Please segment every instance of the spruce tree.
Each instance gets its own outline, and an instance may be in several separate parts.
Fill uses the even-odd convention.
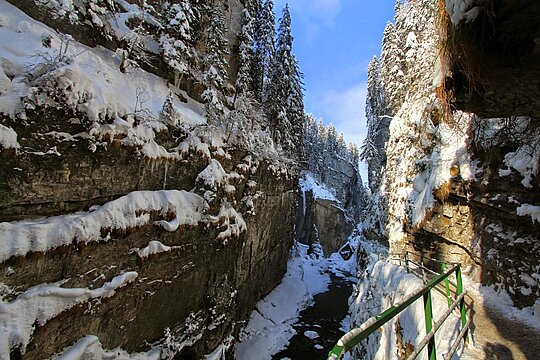
[[[173,4],[165,1],[161,14],[161,21],[163,25],[163,32],[159,38],[162,54],[169,65],[179,74],[183,74],[188,72],[190,63],[194,56],[193,52],[194,34],[193,28],[197,18],[189,0],[180,0]]]
[[[268,94],[264,105],[271,123],[273,139],[292,155],[301,157],[302,143],[302,135],[304,119],[302,74],[299,69],[298,64],[292,52],[291,20],[288,5],[286,5],[279,23],[276,51],[271,63],[269,71]]]
[[[253,83],[252,87],[254,91],[256,99],[260,102],[264,102],[267,96],[267,90],[269,75],[269,70],[272,58],[273,58],[275,49],[275,17],[273,7],[273,0],[267,0],[263,3],[259,0],[259,7],[256,19],[254,38],[254,45],[255,51],[254,60],[252,68],[252,79]]]
[[[239,66],[236,84],[235,104],[236,102],[236,98],[252,91],[251,71],[254,58],[253,46],[254,40],[255,19],[252,16],[247,6],[243,11],[243,18],[244,24],[242,28],[242,32],[240,37],[239,54]]]
[[[160,115],[161,120],[165,123],[171,125],[176,126],[178,122],[177,116],[174,108],[174,104],[173,97],[174,99],[174,94],[169,90],[162,108]]]
[[[204,72],[204,78],[206,89],[203,93],[202,96],[206,106],[207,116],[214,121],[224,111],[223,94],[228,83],[228,74],[227,69],[228,65],[224,57],[229,54],[228,49],[228,43],[226,35],[225,21],[222,6],[220,5],[211,6],[210,19],[210,26],[207,33],[206,54],[204,58],[205,71]]]

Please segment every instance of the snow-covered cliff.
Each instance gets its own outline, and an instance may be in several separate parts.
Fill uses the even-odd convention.
[[[444,260],[461,262],[475,281],[509,294],[516,306],[536,312],[539,304],[540,249],[538,245],[539,167],[539,134],[536,118],[522,116],[522,106],[517,106],[508,118],[485,118],[456,109],[452,89],[457,80],[451,70],[447,42],[457,24],[471,22],[486,9],[457,5],[467,2],[421,1],[400,2],[394,21],[385,29],[381,57],[370,65],[370,87],[368,103],[369,137],[363,150],[368,157],[370,184],[375,187],[369,205],[373,214],[366,219],[366,230],[388,240],[391,253],[402,253],[407,250]],[[381,131],[385,146],[380,148]],[[382,122],[391,119],[388,125]]]
[[[148,358],[199,357],[228,347],[260,297],[281,282],[294,238],[294,219],[298,196],[298,163],[284,141],[292,141],[295,133],[279,138],[271,133],[284,128],[264,113],[264,107],[237,80],[247,62],[236,51],[248,35],[247,22],[253,1],[219,1],[210,6],[204,1],[175,2],[106,0],[60,1],[0,1],[0,212],[0,358],[42,359],[63,352],[66,358]]]

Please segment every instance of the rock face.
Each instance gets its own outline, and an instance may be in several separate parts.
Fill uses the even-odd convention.
[[[198,357],[210,352],[229,334],[241,330],[234,324],[248,317],[257,300],[279,283],[286,269],[288,253],[293,241],[293,221],[296,208],[295,178],[278,178],[268,163],[261,161],[254,172],[249,171],[242,180],[234,184],[236,193],[227,197],[229,202],[242,204],[240,200],[249,194],[259,194],[251,211],[254,215],[247,215],[248,208],[241,206],[247,228],[244,233],[225,242],[218,238],[219,227],[188,227],[169,232],[156,225],[156,221],[168,216],[160,211],[151,215],[152,221],[141,227],[119,232],[110,232],[106,241],[83,244],[76,243],[41,253],[32,252],[26,256],[13,256],[0,264],[0,282],[20,293],[36,285],[70,279],[62,286],[68,288],[98,288],[122,271],[134,271],[138,273],[137,281],[119,290],[114,297],[98,302],[85,302],[63,312],[36,329],[23,358],[38,359],[53,355],[89,333],[98,336],[105,348],[120,347],[128,351],[146,350],[145,343],[152,343],[163,337],[166,328],[170,328],[179,341],[190,343],[179,353]],[[195,178],[209,163],[196,152],[183,161],[154,161],[142,158],[124,147],[93,153],[87,150],[88,143],[81,141],[71,145],[57,144],[58,152],[69,154],[65,156],[24,155],[12,158],[4,151],[2,164],[1,221],[11,221],[85,211],[92,205],[100,205],[136,190],[191,189],[197,186]],[[174,249],[142,259],[131,249],[144,247],[156,240]],[[247,156],[246,152],[235,152],[230,160],[221,159],[225,170],[231,172]],[[12,357],[16,356],[21,349],[12,349]],[[49,124],[51,129],[64,130]],[[36,143],[30,136],[28,142]],[[27,131],[36,131],[28,126]]]
[[[146,65],[153,74],[133,65],[126,75],[119,70],[116,55],[103,48],[84,48],[83,54],[100,66],[87,73],[76,73],[80,56],[58,64],[42,77],[18,73],[0,74],[8,92],[15,83],[29,91],[20,97],[20,113],[0,113],[0,297],[0,358],[41,359],[51,357],[88,335],[97,336],[104,349],[122,349],[129,352],[162,351],[163,358],[199,359],[239,332],[258,300],[277,286],[285,272],[290,249],[294,240],[294,220],[298,198],[298,175],[294,164],[270,149],[275,156],[268,157],[226,142],[235,135],[226,134],[220,124],[207,124],[199,102],[200,92],[187,78],[171,86],[169,82],[174,76],[161,61]],[[98,27],[99,17],[73,22],[47,15],[51,9],[36,6],[31,0],[12,3],[58,30],[70,33],[90,46],[99,44],[114,50],[119,39],[112,37],[107,26]],[[1,7],[13,17],[3,30],[17,25],[28,39],[37,32],[39,46],[50,46],[46,32],[51,31],[3,2]],[[235,45],[242,3],[230,0],[228,19],[231,25],[231,46]],[[148,100],[130,98],[133,77],[146,82]],[[128,109],[119,99],[103,99],[118,78],[124,81],[120,97],[136,109]],[[160,111],[167,92],[174,98],[173,116],[167,117]],[[93,103],[104,102],[105,113],[92,116]],[[14,142],[5,137],[5,132],[16,134]],[[69,49],[84,46],[71,40]],[[69,94],[81,95],[74,103]],[[86,6],[87,2],[77,2],[76,6]],[[65,89],[59,88],[75,78]],[[263,133],[256,141],[265,141]],[[100,84],[100,74],[107,78]]]
[[[492,105],[477,103],[479,115],[463,112],[452,108],[452,95],[447,86],[459,83],[460,74],[453,71],[454,78],[441,79],[445,65],[440,50],[444,35],[437,26],[444,2],[418,1],[405,3],[396,16],[395,23],[387,27],[381,60],[380,80],[382,88],[371,93],[383,92],[387,114],[392,116],[385,151],[386,163],[381,174],[382,182],[373,198],[372,208],[382,209],[384,226],[381,232],[389,239],[390,251],[397,254],[407,251],[448,261],[459,262],[475,280],[485,285],[493,285],[497,291],[506,291],[518,307],[529,307],[537,313],[540,295],[540,249],[538,245],[539,183],[539,132],[534,101],[529,102],[522,92],[528,92],[529,82],[523,88],[509,82],[494,92],[478,96]],[[487,76],[504,81],[505,76],[481,62],[475,63]],[[460,23],[456,29],[449,29],[449,37],[467,28],[468,24]],[[494,1],[500,11],[509,11],[514,6]],[[521,34],[516,28],[513,36],[527,38],[531,36],[528,30]],[[524,60],[523,75],[528,72],[530,63]],[[504,38],[505,24],[499,28],[500,40]],[[456,89],[459,103],[459,92],[469,92],[467,87]],[[469,103],[463,110],[478,110]],[[512,116],[508,118],[486,118],[482,116]],[[526,52],[523,59],[532,57],[535,52]],[[532,11],[537,7],[530,1],[527,6]],[[513,64],[510,68],[519,72],[519,64]],[[503,97],[516,99],[514,103],[506,102]],[[400,69],[398,76],[391,76],[394,69]],[[504,23],[505,19],[497,19],[496,25]],[[399,56],[389,57],[390,50]],[[459,60],[459,53],[450,55]],[[408,84],[405,92],[401,84]],[[531,29],[536,29],[536,19]]]
[[[538,80],[540,76],[540,45],[538,41],[540,34],[540,4],[535,0],[505,1],[478,1],[470,7],[478,5],[480,10],[479,16],[471,22],[464,22],[448,25],[450,66],[453,74],[449,81],[449,86],[456,94],[454,103],[457,108],[472,112],[482,117],[500,117],[522,115],[540,118],[540,110]]]
[[[359,221],[361,213],[364,209],[365,201],[365,191],[359,171],[359,151],[355,144],[346,144],[343,135],[338,133],[332,124],[325,126],[320,119],[318,123],[312,115],[306,115],[304,143],[306,161],[305,166],[308,175],[330,189],[333,196],[355,221]]]
[[[306,191],[300,200],[296,222],[297,234],[297,240],[303,243],[311,245],[318,243],[321,245],[324,255],[328,256],[338,251],[346,242],[354,227],[353,221],[346,211],[342,208],[340,203],[332,200],[315,198],[312,191]]]

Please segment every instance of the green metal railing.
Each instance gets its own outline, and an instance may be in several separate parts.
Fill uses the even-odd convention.
[[[390,307],[380,314],[367,320],[361,326],[350,331],[343,336],[328,354],[328,360],[332,360],[341,359],[347,352],[351,350],[370,335],[412,304],[421,297],[423,296],[426,332],[426,336],[422,340],[417,348],[409,355],[408,359],[415,359],[427,345],[428,351],[428,356],[429,360],[436,360],[435,335],[436,332],[452,312],[458,307],[461,319],[461,330],[453,344],[450,350],[443,359],[450,359],[457,349],[462,339],[466,339],[471,320],[466,315],[465,293],[462,284],[461,269],[459,264],[453,264],[450,270],[446,270],[447,265],[441,262],[443,270],[441,274],[433,273],[436,276],[430,280],[421,288],[398,303]],[[431,294],[431,290],[444,281],[445,285],[446,294],[448,301],[448,308],[434,324]],[[449,277],[455,273],[456,277],[456,298],[452,299],[451,294]],[[405,259],[408,272],[411,261],[408,257],[408,253],[405,253]],[[415,264],[420,266],[424,269],[422,265]]]

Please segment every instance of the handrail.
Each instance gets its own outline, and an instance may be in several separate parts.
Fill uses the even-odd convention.
[[[428,333],[427,333],[425,337],[414,352],[409,355],[409,359],[415,359],[420,353],[423,349],[434,336],[436,331],[439,329],[452,312],[459,304],[466,294],[466,291],[459,296],[445,312],[437,322],[433,325],[433,329]]]
[[[347,352],[351,350],[370,335],[397,315],[421,297],[424,297],[424,302],[426,329],[426,336],[422,341],[421,346],[414,355],[417,356],[424,347],[428,345],[428,354],[430,360],[436,360],[434,335],[437,330],[455,308],[460,307],[462,330],[463,334],[460,339],[466,336],[470,321],[467,322],[464,298],[465,294],[463,291],[460,265],[456,264],[451,269],[439,274],[415,292],[375,317],[371,317],[359,327],[352,330],[342,336],[334,347],[328,354],[328,360],[334,360],[341,359]],[[441,282],[447,280],[449,276],[454,273],[456,274],[457,290],[457,298],[449,304],[449,308],[437,322],[433,325],[433,318],[431,302],[431,289],[435,288]],[[457,350],[458,345],[454,344]]]

